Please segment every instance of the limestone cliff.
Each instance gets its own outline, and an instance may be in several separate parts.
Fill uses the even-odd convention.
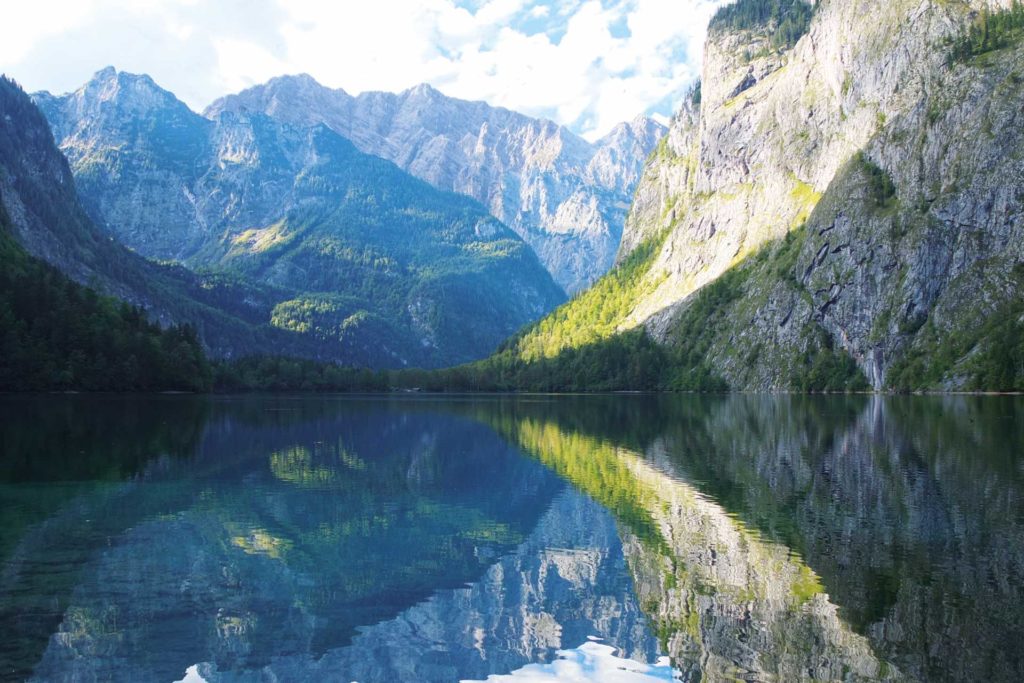
[[[624,232],[620,261],[644,242],[657,244],[646,275],[647,287],[619,329],[643,324],[656,339],[684,350],[700,341],[706,348],[703,361],[733,388],[802,388],[799,377],[840,366],[850,356],[873,388],[994,388],[984,359],[999,352],[998,325],[1020,315],[1024,129],[1022,124],[1024,50],[1014,34],[998,49],[964,59],[952,59],[953,44],[983,12],[1009,11],[1010,3],[918,0],[821,0],[805,35],[790,49],[773,49],[766,39],[771,26],[741,30],[711,26],[699,96],[682,108],[645,170]],[[700,306],[708,284],[722,306]]]

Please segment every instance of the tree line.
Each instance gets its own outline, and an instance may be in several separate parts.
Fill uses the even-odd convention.
[[[709,25],[709,30],[713,32],[751,30],[765,28],[769,29],[769,41],[772,48],[777,50],[792,47],[808,30],[815,7],[804,0],[738,0],[738,2],[722,7],[714,15]]]
[[[126,390],[169,390],[202,391],[212,387],[211,369],[194,327],[186,325],[163,328],[149,320],[144,309],[98,294],[95,290],[75,283],[51,266],[28,256],[3,228],[6,216],[0,215],[0,340],[0,391],[65,390],[117,391]]]
[[[985,8],[977,14],[966,31],[958,38],[952,41],[948,59],[950,65],[959,62],[965,62],[977,56],[1007,47],[1024,37],[1024,1],[1014,0],[1009,7],[994,11]]]

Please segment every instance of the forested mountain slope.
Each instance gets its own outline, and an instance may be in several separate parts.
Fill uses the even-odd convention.
[[[29,290],[36,281],[41,292],[21,291],[22,296],[44,302],[51,287],[79,292],[56,275],[58,271],[78,283],[146,310],[146,317],[165,326],[188,323],[193,326],[206,347],[213,355],[230,357],[268,351],[316,356],[317,348],[297,335],[272,328],[267,321],[273,306],[273,290],[250,283],[241,288],[232,278],[209,276],[200,277],[180,267],[163,266],[145,260],[97,229],[80,205],[70,167],[56,147],[45,118],[15,82],[0,77],[0,211],[5,225],[3,265],[11,288]],[[57,270],[42,268],[34,259],[40,259]],[[31,317],[32,311],[26,308],[18,315]],[[53,312],[37,311],[40,319]]]

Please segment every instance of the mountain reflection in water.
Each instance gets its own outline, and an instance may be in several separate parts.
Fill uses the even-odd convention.
[[[0,646],[0,675],[11,680],[287,680],[390,681],[571,680],[603,670],[660,680],[1019,680],[1024,668],[1018,644],[1024,642],[1022,501],[1024,402],[1014,398],[946,397],[594,397],[389,397],[117,398],[49,397],[0,402],[0,553],[0,628],[10,636]]]

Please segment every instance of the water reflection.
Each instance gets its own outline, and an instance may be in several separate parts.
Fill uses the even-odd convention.
[[[5,401],[0,404],[0,507],[3,517],[0,629],[15,636],[0,644],[1,673],[13,680],[150,679],[228,680],[453,681],[462,679],[543,680],[587,667],[663,678],[673,672],[657,658],[667,653],[679,680],[1014,681],[1024,677],[1024,569],[1024,402],[1014,398],[698,397],[607,396],[544,398],[357,399],[301,398]]]
[[[676,663],[691,680],[888,680],[1020,680],[1023,673],[1024,611],[1020,601],[1024,577],[1024,501],[1022,497],[1024,402],[1015,398],[733,397],[646,399],[578,399],[575,405],[506,402],[479,415],[617,513],[639,594]],[[622,415],[632,412],[628,428],[617,430]]]
[[[253,399],[200,402],[199,411],[163,411],[164,403],[153,404],[156,431],[182,435],[180,414],[203,416],[184,453],[150,445],[150,460],[119,456],[136,450],[111,448],[109,465],[120,475],[82,485],[54,480],[60,472],[22,467],[0,489],[4,512],[22,531],[5,556],[0,593],[0,629],[16,637],[3,643],[3,673],[12,680],[178,680],[187,674],[207,680],[449,681],[504,672],[553,657],[557,650],[599,635],[641,662],[657,658],[657,645],[637,604],[612,516],[479,422],[435,407],[377,400]],[[22,495],[27,480],[48,491],[55,502],[39,516],[5,502]],[[46,462],[47,444],[41,435],[31,456],[19,455],[26,462]],[[80,402],[66,413],[93,420],[96,407]],[[4,435],[32,427],[20,420],[4,423]],[[116,415],[124,403],[111,399],[98,410]],[[85,457],[103,460],[83,438]]]

